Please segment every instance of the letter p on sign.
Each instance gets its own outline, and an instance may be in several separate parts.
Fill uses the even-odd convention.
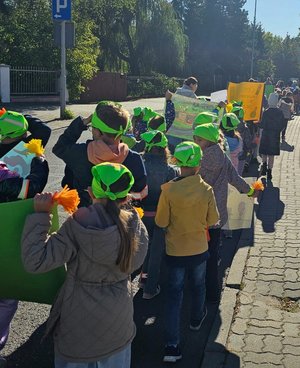
[[[61,9],[66,9],[68,4],[67,1],[68,0],[56,0],[57,4],[56,6],[57,12],[58,13],[62,12],[61,11]]]

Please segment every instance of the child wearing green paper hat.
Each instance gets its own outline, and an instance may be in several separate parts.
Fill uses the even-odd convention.
[[[196,126],[209,123],[216,124],[218,123],[218,115],[212,112],[210,112],[204,111],[206,112],[202,112],[197,115],[193,123],[193,129],[197,128],[196,127]]]
[[[220,131],[212,124],[205,124],[197,127],[194,131],[194,141],[201,147],[203,154],[200,170],[200,174],[205,182],[212,186],[214,193],[220,217],[220,222],[216,225],[209,228],[210,241],[209,242],[209,252],[210,256],[207,262],[206,279],[206,296],[208,302],[215,303],[219,301],[220,295],[220,289],[218,277],[218,259],[221,236],[221,228],[226,224],[228,217],[227,207],[228,187],[228,183],[235,187],[240,193],[244,193],[252,197],[257,196],[257,192],[252,189],[242,177],[240,177],[226,154],[220,144]]]
[[[42,139],[42,145],[45,147],[50,137],[51,133],[51,129],[39,119],[31,116],[32,115],[23,115],[17,112],[11,111],[7,111],[3,108],[0,115],[0,158],[1,158],[15,147],[19,142],[23,141],[27,143],[32,139]]]
[[[166,133],[167,127],[166,121],[164,117],[160,114],[156,114],[155,116],[150,119],[147,123],[147,128],[146,132],[151,131],[159,131],[163,133]],[[145,132],[140,134],[141,139],[140,141],[136,141],[132,148],[135,151],[140,153],[144,151],[146,146],[145,141],[142,137]]]
[[[141,140],[141,134],[147,131],[148,127],[148,123],[151,119],[157,115],[157,113],[150,108],[146,107],[143,108],[139,107],[135,107],[133,111],[132,126],[133,124],[133,133],[136,140],[139,141]]]
[[[129,113],[119,104],[109,101],[103,101],[98,104],[94,113],[87,118],[78,117],[71,123],[59,138],[53,149],[53,153],[64,161],[66,165],[73,175],[71,186],[78,190],[81,199],[80,206],[88,206],[90,203],[90,198],[86,190],[92,181],[91,166],[104,162],[120,163],[125,165],[132,173],[135,179],[131,194],[136,200],[140,200],[147,195],[147,182],[145,168],[142,159],[138,153],[131,150],[126,144],[121,142],[121,138],[127,131],[130,125]],[[83,143],[77,143],[82,133],[87,130],[91,125],[92,134],[92,138]]]
[[[180,347],[180,318],[185,276],[189,276],[188,280],[191,285],[192,295],[192,304],[190,320],[190,329],[198,332],[207,313],[205,305],[205,281],[206,263],[208,256],[208,244],[206,230],[208,226],[218,223],[219,217],[212,188],[204,182],[199,173],[201,162],[202,152],[199,146],[193,142],[183,142],[175,147],[174,157],[181,171],[181,175],[168,183],[162,185],[162,190],[157,209],[155,221],[158,226],[166,229],[166,259],[168,267],[168,284],[166,306],[166,343],[163,361],[174,363],[182,358]]]
[[[251,158],[251,152],[255,145],[253,145],[252,140],[252,136],[249,128],[244,120],[244,110],[242,106],[237,105],[233,105],[232,113],[236,115],[240,122],[237,127],[237,131],[240,135],[242,139],[243,143],[243,151],[239,158],[238,171],[239,174],[242,175],[243,171],[247,169],[249,165]]]
[[[239,164],[239,159],[243,151],[243,141],[240,135],[237,131],[237,128],[240,122],[236,114],[232,113],[228,113],[223,116],[221,121],[220,128],[223,133],[226,140],[229,146],[230,154],[230,158],[233,165],[237,171],[239,175],[242,175],[242,168]]]
[[[93,204],[87,208],[80,208],[64,223],[57,233],[47,237],[51,223],[50,211],[53,204],[51,192],[39,195],[34,199],[35,213],[27,217],[23,232],[22,249],[22,258],[25,269],[32,273],[47,272],[67,263],[67,277],[51,310],[47,327],[48,332],[53,332],[55,352],[55,368],[66,368],[79,362],[81,367],[102,366],[109,368],[130,368],[131,343],[135,335],[136,330],[133,318],[133,298],[130,274],[141,266],[147,252],[148,240],[147,232],[137,212],[127,204],[125,211],[124,207],[134,182],[133,175],[125,166],[117,163],[103,163],[92,167],[92,181],[89,191]]]
[[[149,233],[149,246],[146,258],[142,268],[140,279],[140,287],[143,288],[143,299],[151,299],[160,293],[159,279],[160,269],[162,254],[165,247],[164,234],[163,230],[156,225],[154,220],[156,213],[157,207],[162,185],[178,176],[178,169],[169,164],[169,159],[170,153],[168,149],[168,138],[161,132],[156,130],[142,133],[141,138],[145,145],[145,151],[143,155],[146,170],[149,174],[147,179],[148,183],[148,196],[141,201],[141,205],[144,210],[144,214],[143,221]]]

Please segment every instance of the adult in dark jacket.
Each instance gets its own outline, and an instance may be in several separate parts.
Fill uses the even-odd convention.
[[[267,179],[272,180],[272,170],[274,162],[274,156],[280,155],[280,135],[281,131],[285,128],[285,122],[283,112],[277,107],[278,103],[278,94],[272,93],[269,97],[269,108],[265,110],[262,117],[262,121],[260,124],[260,128],[262,129],[262,133],[259,150],[260,155],[262,155],[262,160],[263,164],[262,166],[261,175],[267,175]]]
[[[0,133],[1,137],[0,146],[0,158],[2,157],[11,150],[21,141],[27,143],[32,139],[42,139],[42,145],[45,147],[50,137],[51,133],[51,129],[39,119],[30,115],[23,115],[24,120],[22,122],[22,126],[14,125],[10,122],[17,116],[22,114],[17,113],[8,111],[0,117]],[[9,129],[9,124],[11,125],[11,129]]]
[[[147,179],[148,183],[148,196],[142,200],[141,204],[144,210],[144,214],[143,221],[147,229],[149,236],[149,245],[147,255],[144,262],[140,279],[140,286],[143,287],[143,299],[151,299],[160,293],[160,288],[158,284],[160,271],[161,259],[165,247],[164,236],[164,231],[156,225],[154,220],[159,199],[161,192],[161,185],[175,178],[179,173],[174,166],[168,164],[169,151],[167,147],[168,141],[165,135],[157,130],[142,133],[141,137],[145,145],[145,152],[143,156],[145,164],[146,170],[150,174]]]
[[[105,162],[120,163],[127,167],[133,174],[135,181],[131,193],[134,199],[140,200],[147,195],[147,181],[145,168],[141,156],[137,153],[130,150],[126,144],[120,142],[120,138],[126,131],[129,125],[129,113],[120,106],[112,102],[99,102],[93,115],[85,119],[81,117],[77,117],[64,132],[59,138],[53,149],[53,153],[65,162],[68,171],[72,173],[72,181],[69,185],[78,190],[80,198],[80,207],[90,205],[91,201],[87,190],[92,181],[92,175],[91,170],[92,166]],[[90,123],[92,127],[93,140],[88,140],[84,143],[77,143],[83,131],[87,130]]]

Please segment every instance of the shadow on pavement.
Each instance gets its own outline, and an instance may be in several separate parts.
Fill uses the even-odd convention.
[[[151,300],[146,300],[142,299],[142,291],[138,292],[134,299],[135,321],[137,328],[137,334],[132,346],[132,368],[157,368],[169,366],[162,362],[164,350],[164,305],[166,285],[166,266],[163,261],[161,272],[160,284],[162,290],[160,294]],[[221,320],[219,314],[218,304],[207,304],[208,314],[199,332],[194,332],[189,330],[190,304],[190,296],[189,289],[186,284],[184,292],[184,297],[182,309],[181,338],[182,360],[176,363],[176,367],[181,368],[200,368],[208,338],[216,318],[218,319],[219,323],[217,330],[221,328]],[[227,275],[241,235],[241,230],[233,231],[233,239],[222,239],[222,244],[220,251],[221,263],[219,269],[219,282],[224,286]],[[235,368],[241,367],[237,364],[231,367]],[[236,361],[239,361],[238,357],[234,356]],[[222,351],[227,350],[223,346]],[[214,354],[215,358],[219,354]]]
[[[34,332],[27,341],[9,356],[7,358],[7,368],[14,368],[18,367],[23,368],[54,368],[54,360],[52,339],[48,338],[42,342],[46,324],[45,323],[37,329]]]
[[[294,150],[294,145],[291,145],[286,142],[286,141],[282,141],[280,147],[281,151],[293,152]]]
[[[272,181],[267,181],[266,186],[265,184],[265,189],[262,193],[259,199],[259,204],[255,206],[256,214],[257,219],[261,221],[264,232],[271,233],[275,231],[275,223],[281,219],[284,213],[285,205],[280,199],[280,189],[277,187],[273,187]]]

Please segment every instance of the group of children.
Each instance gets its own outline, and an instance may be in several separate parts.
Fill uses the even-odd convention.
[[[243,119],[243,107],[238,102],[220,120],[211,112],[199,114],[193,125],[193,140],[179,143],[174,149],[173,158],[170,153],[166,133],[175,117],[172,95],[168,92],[165,117],[147,108],[136,108],[132,121],[132,131],[128,134],[131,124],[129,113],[119,104],[108,101],[100,102],[92,115],[87,118],[78,117],[65,129],[52,150],[66,165],[63,183],[77,190],[80,198],[79,208],[54,235],[48,235],[51,224],[50,212],[53,205],[52,193],[40,194],[47,182],[48,168],[45,158],[33,159],[31,174],[25,179],[18,177],[0,161],[0,202],[12,201],[23,198],[19,194],[24,181],[28,182],[27,198],[34,197],[35,214],[29,215],[24,226],[22,242],[22,257],[25,269],[33,273],[46,272],[67,264],[67,278],[52,307],[46,332],[54,336],[55,368],[129,368],[131,344],[135,334],[130,274],[141,267],[140,283],[144,299],[149,300],[160,293],[159,277],[161,260],[165,252],[168,275],[165,320],[165,348],[164,361],[174,363],[182,358],[180,347],[180,315],[186,276],[191,286],[191,304],[190,329],[198,332],[206,315],[206,303],[218,303],[221,293],[218,277],[218,257],[221,238],[221,229],[228,219],[227,206],[228,184],[252,198],[258,194],[241,176],[253,143],[249,129]],[[51,130],[40,121],[29,116],[16,119],[5,112],[0,118],[0,158],[21,141],[25,142],[32,137],[42,139],[45,146],[49,138]],[[17,301],[0,300],[0,350],[7,339],[10,322],[16,310]],[[270,169],[272,152],[268,150],[270,121],[273,117],[273,94],[269,100],[270,108],[263,114],[261,151],[266,167]],[[90,126],[92,130],[92,138],[83,143],[77,143],[80,137]],[[142,221],[133,204],[143,208],[144,214]]]

